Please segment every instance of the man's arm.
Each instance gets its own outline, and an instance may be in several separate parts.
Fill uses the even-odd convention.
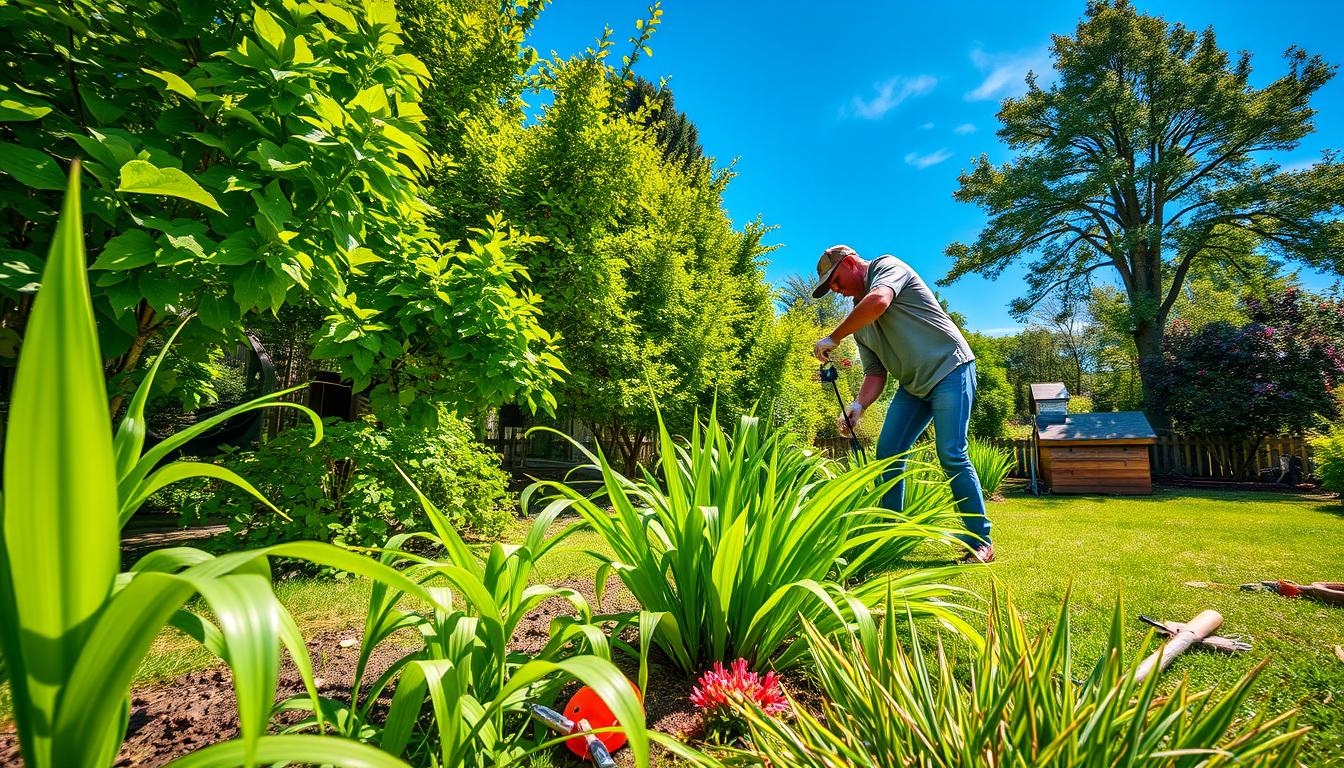
[[[861,300],[836,328],[830,336],[837,343],[857,330],[870,324],[883,314],[894,300],[894,292],[889,286],[876,286]]]
[[[857,330],[873,322],[885,312],[894,299],[895,293],[891,287],[883,285],[874,287],[853,309],[829,336],[823,338],[814,345],[814,356],[819,360],[824,362],[828,360],[831,351],[846,337],[853,334]]]
[[[865,411],[879,397],[884,388],[888,377],[886,372],[875,374],[866,374],[862,382],[855,400]]]
[[[886,372],[866,374],[855,400],[846,408],[844,413],[837,420],[837,431],[843,436],[849,436],[849,428],[851,424],[857,425],[863,413],[878,397],[884,388],[888,377]]]

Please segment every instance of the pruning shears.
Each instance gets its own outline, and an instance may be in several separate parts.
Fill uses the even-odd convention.
[[[576,722],[545,706],[534,704],[529,707],[531,718],[540,723],[559,735],[583,734],[587,755],[597,768],[616,768],[616,763],[602,741],[594,734],[590,732],[592,727],[586,719]]]

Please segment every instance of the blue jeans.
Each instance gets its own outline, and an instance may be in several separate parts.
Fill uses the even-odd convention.
[[[950,487],[969,534],[958,538],[973,546],[990,541],[991,523],[987,516],[980,481],[968,457],[968,426],[976,385],[976,362],[972,361],[955,368],[924,397],[916,397],[902,388],[898,389],[887,411],[876,449],[878,460],[907,452],[932,421],[938,458],[942,467],[951,479]],[[883,508],[901,512],[904,504],[904,481],[900,481],[883,498]],[[905,462],[900,460],[890,468],[884,477],[889,481],[905,470]]]

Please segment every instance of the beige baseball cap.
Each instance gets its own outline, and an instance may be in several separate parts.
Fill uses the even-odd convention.
[[[813,298],[820,298],[830,290],[829,283],[835,269],[848,257],[853,256],[857,258],[857,253],[847,245],[838,244],[830,247],[823,252],[817,264],[817,271],[818,279],[812,294]]]

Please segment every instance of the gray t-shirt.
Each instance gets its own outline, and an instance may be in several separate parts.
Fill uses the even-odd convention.
[[[890,287],[895,297],[886,311],[873,322],[854,333],[865,374],[889,373],[912,395],[923,398],[952,370],[975,359],[965,339],[928,287],[909,265],[894,256],[884,255],[869,264],[866,294],[879,286]]]

